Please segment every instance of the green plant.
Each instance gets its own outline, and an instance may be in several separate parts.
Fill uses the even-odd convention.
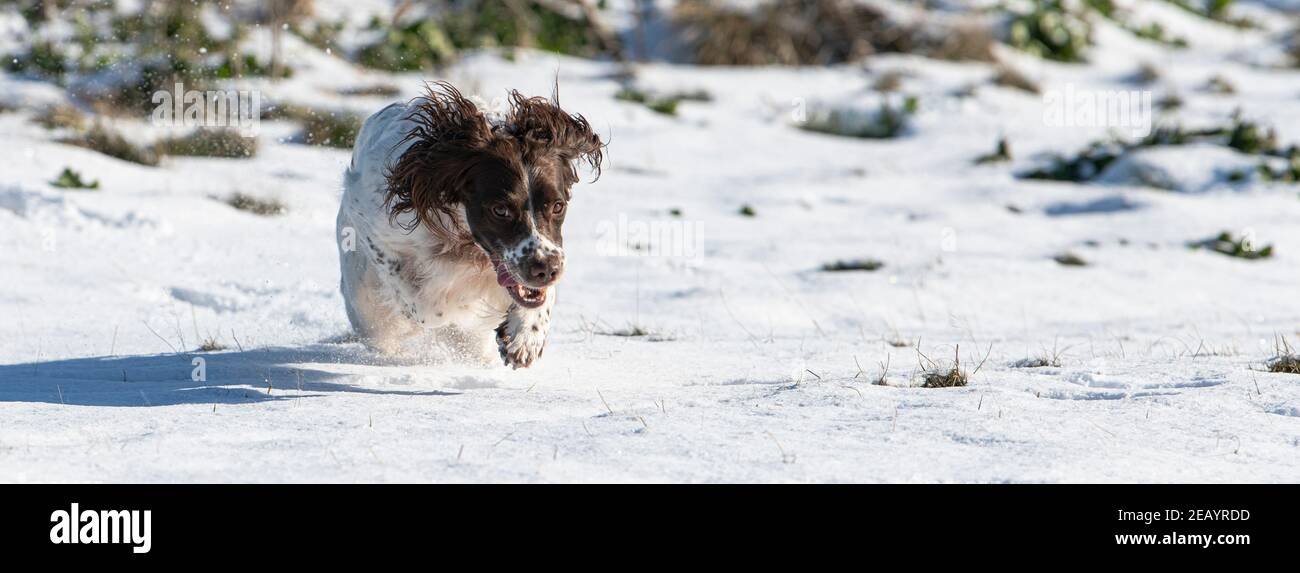
[[[379,41],[362,47],[356,55],[357,62],[368,67],[391,71],[416,71],[430,68],[447,63],[455,55],[456,49],[438,21],[433,19],[424,19],[401,26],[387,26],[376,16],[371,23],[371,29],[384,31]]]
[[[1008,43],[1013,47],[1045,59],[1063,62],[1082,62],[1086,60],[1085,53],[1090,43],[1091,28],[1087,21],[1067,8],[1061,0],[1035,0],[1033,9],[1026,13],[1013,13],[1008,34]]]
[[[1073,157],[1058,155],[1051,156],[1049,166],[1036,168],[1020,174],[1020,178],[1076,182],[1086,182],[1097,176],[1125,152],[1125,147],[1119,144],[1095,142]]]
[[[65,75],[71,67],[61,48],[50,42],[36,42],[31,45],[26,53],[9,57],[5,67],[8,71],[16,73],[24,73],[53,80],[57,83],[62,83]]]
[[[1177,6],[1190,13],[1239,28],[1253,28],[1259,26],[1255,22],[1245,17],[1232,17],[1229,12],[1234,0],[1166,0],[1168,2]]]
[[[1258,248],[1249,237],[1234,237],[1231,232],[1225,231],[1215,237],[1198,241],[1189,242],[1188,247],[1194,250],[1206,249],[1232,257],[1253,260],[1271,258],[1273,254],[1273,245],[1268,245]]]
[[[751,205],[745,204],[740,207],[738,211],[739,214],[746,217],[756,217],[756,211]]]
[[[84,181],[79,173],[66,166],[54,181],[49,182],[52,186],[65,189],[82,189],[93,190],[99,188],[99,181]]]
[[[653,95],[638,89],[630,87],[625,87],[615,94],[615,99],[641,104],[651,110],[664,115],[676,115],[678,104],[683,101],[711,101],[711,96],[706,92],[675,93],[664,95]]]

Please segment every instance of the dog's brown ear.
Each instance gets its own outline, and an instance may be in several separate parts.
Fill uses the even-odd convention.
[[[428,87],[426,94],[411,101],[415,109],[406,118],[416,123],[401,142],[412,142],[410,146],[386,172],[387,190],[385,202],[393,222],[402,213],[413,212],[416,218],[400,226],[410,231],[421,222],[430,224],[439,212],[451,214],[454,206],[462,201],[472,181],[472,172],[488,155],[495,137],[489,124],[476,105],[445,81]]]
[[[599,136],[593,132],[589,123],[582,115],[565,113],[558,105],[558,95],[550,100],[540,97],[528,98],[516,91],[511,91],[511,110],[509,121],[513,134],[526,144],[530,153],[554,153],[568,165],[571,176],[570,185],[578,179],[572,163],[579,160],[586,162],[594,170],[596,179],[600,177],[604,146]]]

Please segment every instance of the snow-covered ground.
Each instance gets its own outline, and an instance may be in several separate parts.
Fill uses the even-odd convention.
[[[340,105],[367,112],[419,93],[422,80],[445,79],[488,100],[513,89],[547,95],[558,74],[563,106],[590,119],[609,143],[604,175],[578,185],[565,229],[568,262],[547,352],[536,368],[517,371],[447,362],[434,353],[387,360],[350,341],[339,289],[333,225],[348,151],[292,143],[294,124],[265,121],[256,158],[173,158],[148,168],[56,142],[58,136],[31,122],[30,108],[66,97],[53,86],[0,74],[0,94],[18,106],[0,121],[0,481],[156,482],[593,481],[1243,482],[1300,480],[1300,376],[1265,372],[1277,336],[1300,338],[1300,186],[1228,181],[1224,171],[1256,162],[1217,145],[1173,148],[1142,157],[1195,193],[1155,190],[1119,176],[1088,185],[1016,179],[1045,152],[1074,153],[1109,130],[1045,126],[1042,97],[987,83],[994,67],[885,54],[864,67],[725,69],[654,63],[638,67],[637,86],[652,91],[705,90],[713,101],[682,103],[675,118],[617,99],[616,66],[537,52],[471,54],[443,78],[385,74],[356,67],[288,38],[292,79],[255,85],[269,100]],[[1276,128],[1283,145],[1300,142],[1300,73],[1261,62],[1287,22],[1245,32],[1198,18],[1162,2],[1128,2],[1192,42],[1189,50],[1169,50],[1102,21],[1089,64],[1053,64],[1002,48],[1000,55],[1047,89],[1176,91],[1186,103],[1174,116],[1187,126],[1224,124],[1234,110]],[[815,134],[791,126],[796,107],[872,101],[875,79],[893,69],[904,73],[900,92],[918,97],[919,111],[910,133],[896,140],[866,140]],[[699,234],[695,257],[610,256],[621,220]],[[1184,246],[1227,230],[1275,247],[1271,259],[1248,261]],[[968,387],[920,388],[918,362],[950,361],[959,352]],[[235,192],[284,201],[283,216],[258,217],[214,200]],[[396,98],[337,98],[334,89],[389,82],[404,91]],[[68,165],[101,184],[98,191],[64,191],[48,184]],[[822,264],[861,257],[884,262],[875,272],[821,272]],[[1135,88],[1129,79],[1141,61],[1153,62],[1163,77],[1151,88]],[[1011,144],[1014,162],[975,166],[1003,135]],[[1201,88],[1214,73],[1233,81],[1237,93],[1217,96]],[[1016,361],[1055,354],[1060,366],[1017,368]],[[1052,260],[1068,250],[1091,264],[1074,268]],[[231,349],[206,354],[194,349],[209,336]],[[207,380],[194,381],[195,359],[202,358]],[[1274,14],[1263,2],[1248,13]]]

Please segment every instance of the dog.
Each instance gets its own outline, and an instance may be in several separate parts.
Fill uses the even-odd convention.
[[[585,162],[599,179],[604,146],[585,118],[562,111],[557,98],[528,97],[511,90],[508,111],[488,114],[449,83],[441,82],[426,87],[426,94],[405,104],[392,104],[369,117],[360,129],[344,179],[344,190],[337,219],[342,293],[349,321],[361,340],[384,355],[399,353],[403,342],[421,332],[433,332],[436,342],[465,355],[491,361],[497,356],[510,368],[530,367],[543,353],[565,259],[561,229],[578,175],[577,164]]]

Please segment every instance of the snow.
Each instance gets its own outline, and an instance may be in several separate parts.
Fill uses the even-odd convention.
[[[1224,173],[1256,162],[1223,147],[1197,145],[1145,150],[1131,160],[1162,171],[1191,193],[1168,193],[1127,177],[1084,185],[1015,179],[1043,153],[1074,154],[1108,129],[1044,127],[1041,97],[985,84],[994,68],[888,54],[861,66],[730,69],[654,63],[639,67],[637,86],[652,91],[707,90],[713,102],[682,102],[675,118],[615,98],[614,65],[525,51],[510,61],[488,51],[470,55],[440,77],[361,70],[286,36],[291,80],[248,82],[266,100],[371,111],[418,94],[423,80],[445,79],[489,101],[511,89],[548,95],[557,76],[565,109],[584,114],[610,143],[602,178],[584,172],[564,228],[568,257],[547,352],[536,368],[518,371],[454,363],[436,350],[386,359],[349,340],[339,285],[333,223],[348,151],[293,144],[291,123],[262,121],[258,155],[248,159],[169,158],[159,167],[139,166],[65,144],[29,120],[36,102],[60,101],[61,89],[0,74],[0,100],[22,108],[0,115],[0,379],[0,481],[153,482],[718,482],[1294,482],[1300,474],[1300,376],[1264,372],[1277,335],[1300,339],[1298,187],[1252,180],[1224,185]],[[1002,57],[1047,89],[1120,90],[1139,61],[1128,50],[1137,42],[1163,72],[1156,96],[1172,89],[1187,102],[1175,116],[1188,126],[1225,123],[1236,108],[1278,129],[1283,145],[1300,142],[1300,71],[1256,67],[1239,57],[1273,36],[1206,23],[1162,2],[1129,2],[1193,43],[1188,51],[1169,50],[1110,28],[1086,65],[1049,64],[1003,48]],[[919,96],[920,111],[902,139],[860,140],[799,131],[790,113],[796,101],[872,103],[874,78],[894,69],[906,71],[900,92]],[[619,219],[694,225],[703,251],[698,257],[608,256],[601,237]],[[1274,258],[1251,262],[1185,246],[1227,230],[1274,246]],[[971,383],[961,388],[916,388],[922,361],[951,362],[956,354]],[[235,192],[283,201],[287,214],[260,218],[219,201]],[[101,183],[98,191],[63,191],[48,184],[66,165]],[[336,90],[379,83],[400,87],[398,97],[342,98]],[[877,258],[886,264],[875,272],[821,272],[822,263]],[[1013,147],[1010,164],[974,165],[1004,135]],[[1238,93],[1218,96],[1199,89],[1214,72],[1234,80]],[[360,22],[371,2],[316,2]],[[1084,267],[1061,267],[1051,258],[1069,250],[1091,263]],[[1056,355],[1060,366],[1017,368],[1021,359]],[[196,352],[211,337],[228,349]],[[973,97],[954,95],[975,83]]]

